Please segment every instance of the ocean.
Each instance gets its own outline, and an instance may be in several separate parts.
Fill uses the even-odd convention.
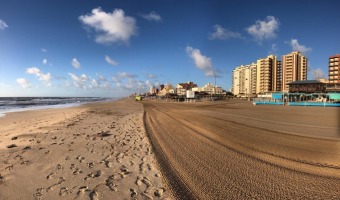
[[[90,97],[0,97],[0,117],[1,117],[5,115],[5,113],[12,112],[16,112],[30,110],[39,109],[54,108],[58,108],[78,106],[85,103],[110,100],[115,100],[118,98],[110,98]]]

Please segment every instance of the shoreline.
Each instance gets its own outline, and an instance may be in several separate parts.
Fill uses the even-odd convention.
[[[3,109],[0,110],[0,118],[4,116],[8,113],[24,112],[26,111],[37,110],[52,109],[67,108],[80,106],[88,104],[95,103],[114,101],[126,98],[126,97],[109,98],[93,97],[94,99],[99,98],[103,99],[104,100],[94,101],[74,102],[70,103],[64,102],[66,103],[58,103],[50,105],[29,105],[26,107],[18,107]],[[49,99],[52,98],[58,99],[62,98],[63,99],[69,99],[65,97],[35,97],[38,98],[45,98]],[[5,97],[10,99],[13,98],[25,98],[23,97]],[[90,97],[83,97],[87,99]],[[27,97],[30,98],[36,98],[34,97]],[[76,98],[81,98],[79,97],[73,97]],[[73,99],[71,96],[70,99]]]
[[[4,117],[0,118],[0,155],[1,159],[0,166],[0,199],[7,199],[61,199],[72,199],[76,198],[85,199],[109,199],[113,197],[124,199],[136,198],[141,199],[171,199],[171,194],[168,188],[164,183],[162,174],[158,169],[158,165],[154,157],[154,153],[150,144],[144,128],[143,115],[144,111],[142,105],[134,102],[131,98],[126,98],[107,102],[92,102],[76,107],[25,111],[25,112],[10,113]]]

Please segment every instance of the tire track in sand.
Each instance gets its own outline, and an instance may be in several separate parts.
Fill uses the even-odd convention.
[[[175,194],[178,199],[187,199],[185,195],[189,195],[198,199],[224,199],[247,198],[273,198],[277,199],[308,198],[320,198],[335,199],[340,196],[340,192],[334,189],[340,186],[339,170],[335,169],[328,169],[318,165],[320,171],[327,171],[324,173],[316,174],[314,170],[312,172],[301,163],[294,161],[287,161],[284,159],[273,159],[274,155],[261,155],[261,152],[257,152],[252,149],[248,149],[230,142],[237,133],[240,128],[245,128],[240,125],[234,124],[239,128],[230,130],[233,134],[214,134],[226,130],[221,129],[221,124],[217,123],[216,128],[206,132],[199,126],[195,127],[194,123],[202,119],[189,112],[184,111],[180,114],[176,113],[176,106],[144,102],[145,114],[145,120],[150,138],[156,150],[158,158],[162,167],[163,172],[172,186]],[[336,173],[328,173],[328,170],[332,170]],[[333,174],[333,176],[326,176],[323,174]],[[304,167],[304,171],[299,169]],[[249,131],[254,130],[251,127]],[[272,162],[265,161],[266,159]]]

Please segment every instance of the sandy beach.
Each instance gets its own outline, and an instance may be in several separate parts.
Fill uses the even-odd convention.
[[[340,108],[271,106],[254,106],[248,101],[235,100],[191,103],[150,100],[139,102],[128,99],[109,102],[92,103],[77,107],[28,111],[8,114],[0,119],[0,199],[340,199],[340,138]]]
[[[145,119],[149,135],[162,168],[162,172],[171,186],[177,199],[340,199],[340,129],[339,122],[340,108],[308,107],[271,106],[253,106],[249,101],[229,100],[212,102],[183,103],[159,101],[144,101]]]
[[[0,199],[168,199],[170,193],[163,180],[163,176],[159,170],[151,147],[144,128],[143,117],[143,106],[132,99],[124,99],[119,101],[92,103],[77,107],[28,111],[8,114],[0,119]]]

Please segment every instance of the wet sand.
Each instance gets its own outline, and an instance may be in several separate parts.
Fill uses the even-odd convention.
[[[251,102],[235,100],[210,102],[184,103],[147,100],[142,102],[145,110],[145,119],[147,131],[161,167],[161,170],[177,199],[340,199],[340,108],[308,107],[269,106],[253,106]]]
[[[0,119],[0,199],[169,199],[170,192],[165,185],[162,175],[155,160],[153,151],[146,134],[143,119],[143,106],[132,99],[126,99],[117,101],[109,102],[93,103],[78,107],[29,111],[8,114]]]

